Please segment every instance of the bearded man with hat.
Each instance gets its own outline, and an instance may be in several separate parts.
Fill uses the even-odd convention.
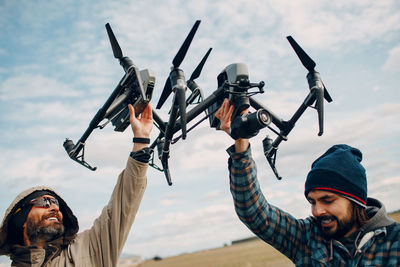
[[[8,255],[12,261],[12,266],[97,266],[116,266],[121,252],[128,235],[138,209],[147,184],[147,179],[146,175],[150,153],[148,146],[150,133],[153,125],[151,107],[149,106],[136,118],[133,106],[129,105],[131,127],[134,135],[134,144],[125,168],[119,176],[110,200],[91,228],[80,233],[77,219],[64,200],[51,188],[44,186],[33,187],[19,194],[7,209],[0,228],[0,255]]]
[[[227,151],[229,155],[230,187],[234,202],[236,212],[239,218],[253,233],[285,255],[297,266],[400,266],[400,224],[389,218],[382,203],[375,199],[367,197],[367,184],[366,171],[361,164],[362,154],[359,149],[343,144],[335,145],[330,148],[314,162],[306,178],[304,195],[311,205],[312,216],[305,219],[297,219],[283,210],[268,203],[260,188],[257,178],[257,169],[251,154],[251,147],[248,139],[238,139]],[[221,120],[220,128],[229,134],[233,106],[226,100],[217,112],[216,117]]]

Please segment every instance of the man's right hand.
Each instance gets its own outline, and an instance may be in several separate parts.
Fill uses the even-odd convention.
[[[215,117],[219,119],[220,121],[220,129],[224,131],[229,135],[230,135],[230,128],[232,121],[232,115],[234,110],[234,106],[230,104],[228,99],[225,98],[223,103],[216,113],[215,112]],[[235,140],[235,152],[238,153],[243,152],[247,150],[249,146],[249,140],[247,139],[240,138]],[[243,113],[248,112],[246,109]]]
[[[232,115],[234,110],[234,106],[230,104],[228,99],[226,98],[225,98],[223,103],[216,113],[215,112],[215,117],[219,119],[220,121],[220,129],[224,131],[229,135],[230,135],[230,128],[232,120]]]

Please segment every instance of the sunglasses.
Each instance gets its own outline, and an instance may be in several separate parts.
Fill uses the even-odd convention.
[[[48,208],[53,204],[57,205],[59,208],[59,203],[57,199],[49,197],[39,197],[35,199],[31,199],[33,200],[29,201],[29,204],[33,205],[35,207],[39,207]]]

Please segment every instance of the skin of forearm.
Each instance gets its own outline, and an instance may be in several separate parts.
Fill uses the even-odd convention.
[[[246,151],[248,149],[249,145],[249,141],[248,139],[244,139],[240,138],[236,140],[235,141],[235,151],[236,153],[240,153]]]

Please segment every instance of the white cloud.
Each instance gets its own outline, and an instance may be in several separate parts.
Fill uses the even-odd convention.
[[[104,24],[110,21],[125,56],[129,57],[141,68],[154,69],[157,79],[152,104],[156,104],[169,71],[172,60],[195,20],[200,18],[202,22],[182,65],[187,79],[209,47],[214,48],[198,82],[208,97],[216,88],[216,76],[225,66],[234,62],[248,63],[251,82],[266,81],[265,93],[256,98],[284,119],[289,119],[308,93],[304,76],[299,90],[299,80],[305,72],[284,36],[291,34],[317,62],[323,56],[327,63],[323,75],[335,102],[326,106],[325,134],[319,138],[315,110],[306,111],[289,136],[289,140],[280,145],[277,161],[278,170],[284,178],[281,182],[276,180],[262,152],[261,141],[265,133],[275,136],[266,128],[251,141],[259,172],[260,184],[269,201],[301,218],[310,213],[303,194],[304,179],[312,161],[334,143],[349,143],[360,148],[364,154],[364,163],[368,171],[370,192],[386,204],[388,209],[398,209],[398,138],[400,134],[398,113],[400,109],[397,97],[398,74],[386,79],[379,71],[399,71],[397,38],[400,24],[397,1],[279,1],[245,0],[200,2],[179,0],[169,1],[122,1],[74,6],[61,1],[49,6],[13,5],[9,3],[1,11],[18,10],[18,16],[9,13],[9,20],[0,15],[0,24],[9,32],[15,48],[1,47],[0,58],[19,50],[18,56],[34,59],[21,65],[19,57],[2,61],[0,72],[5,79],[0,85],[1,152],[0,161],[3,195],[11,193],[36,182],[45,183],[58,188],[76,211],[83,228],[89,227],[109,197],[117,175],[123,167],[132,146],[130,129],[121,134],[114,132],[111,125],[101,131],[95,130],[86,145],[86,160],[99,168],[96,172],[91,172],[69,159],[62,146],[65,137],[70,137],[76,142],[122,76],[122,70],[113,57]],[[168,188],[162,173],[149,169],[149,187],[124,250],[145,256],[168,255],[217,246],[236,238],[251,235],[235,214],[229,192],[226,148],[233,142],[229,136],[209,128],[208,122],[203,122],[184,139],[171,146],[170,168],[174,185]],[[382,68],[375,69],[356,58],[340,58],[344,49],[346,56],[359,53],[361,58],[370,58],[371,54],[365,54],[371,47],[380,49],[381,53],[388,56]],[[366,89],[353,77],[377,78]],[[171,96],[159,114],[167,119]],[[348,75],[335,77],[332,70]],[[31,15],[40,10],[39,14],[52,13],[45,16]],[[335,91],[331,79],[338,79]]]
[[[0,96],[2,100],[30,99],[40,98],[57,97],[75,97],[80,95],[80,93],[76,91],[71,89],[70,87],[63,83],[58,82],[57,80],[39,75],[34,75],[29,74],[25,75],[15,76],[4,81],[1,85],[0,90],[1,94]]]
[[[183,201],[184,197],[179,194],[170,193],[165,195],[164,195],[160,202],[160,205],[166,207],[174,206],[183,204]]]
[[[23,150],[18,151],[14,150],[6,155],[2,155],[1,165],[0,165],[3,169],[4,179],[10,183],[16,184],[20,183],[35,184],[45,184],[52,183],[56,177],[60,177],[61,170],[53,167],[57,164],[58,159],[49,154],[37,153],[40,155],[34,156],[27,156],[27,153]]]
[[[400,71],[400,46],[398,46],[393,48],[389,51],[388,59],[387,57],[387,59],[382,68],[383,68],[383,70],[395,73]]]
[[[317,2],[306,0],[302,1],[273,1],[271,6],[275,11],[279,13],[282,20],[281,28],[291,32],[301,40],[303,44],[309,47],[317,47],[325,49],[337,50],[345,45],[349,45],[356,46],[357,43],[367,43],[379,39],[389,39],[394,38],[395,34],[399,29],[400,19],[397,15],[396,1],[382,1],[376,2],[354,1],[350,2],[342,1],[321,1]]]

